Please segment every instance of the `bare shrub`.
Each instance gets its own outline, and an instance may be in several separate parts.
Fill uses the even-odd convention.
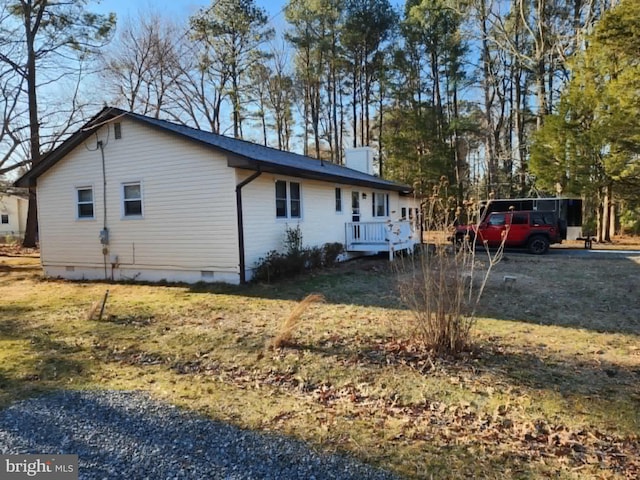
[[[412,311],[414,322],[414,337],[437,355],[454,355],[470,347],[472,342],[471,333],[476,320],[475,313],[493,266],[501,260],[504,244],[494,253],[485,247],[479,249],[486,254],[486,261],[481,262],[474,242],[467,236],[462,242],[440,243],[422,245],[413,256],[401,258],[396,264],[398,276],[398,288],[401,300]],[[437,234],[444,231],[453,232],[455,221],[464,216],[469,219],[475,218],[477,224],[480,220],[472,202],[465,204],[464,210],[455,206],[455,199],[445,196],[447,183],[443,180],[435,189],[423,208],[428,238],[443,237]]]
[[[340,255],[344,250],[344,245],[340,243],[327,243],[321,246],[304,247],[300,226],[291,227],[287,225],[285,231],[284,245],[285,249],[284,253],[272,250],[258,260],[254,268],[252,280],[256,282],[263,282],[270,283],[277,280],[294,276],[310,270],[316,270],[323,267],[334,267]]]
[[[324,296],[317,294],[310,294],[301,301],[296,306],[285,320],[282,322],[276,335],[267,346],[273,348],[281,348],[293,344],[293,334],[295,330],[301,322],[304,315],[312,304],[325,302]]]

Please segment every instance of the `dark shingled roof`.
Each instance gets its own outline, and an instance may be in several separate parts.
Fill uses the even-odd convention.
[[[106,107],[56,149],[44,156],[40,163],[15,182],[16,186],[35,186],[37,178],[93,133],[94,128],[120,117],[125,117],[145,124],[154,128],[192,140],[206,146],[229,153],[228,166],[233,167],[304,178],[395,191],[406,194],[412,191],[410,186],[386,180],[339,165],[290,152],[283,151],[261,145],[200,130],[163,120],[157,119],[111,107]]]

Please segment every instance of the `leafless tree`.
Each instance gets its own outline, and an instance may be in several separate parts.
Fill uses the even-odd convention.
[[[125,106],[129,110],[159,118],[162,112],[171,109],[171,91],[177,88],[177,78],[183,72],[178,48],[183,34],[180,27],[158,13],[142,9],[135,18],[126,19],[115,41],[104,55],[105,70],[104,77],[111,87],[116,103]]]
[[[46,102],[39,102],[39,94],[77,72],[77,60],[82,61],[106,43],[115,24],[115,15],[98,15],[86,12],[86,0],[67,0],[63,2],[51,2],[39,0],[0,0],[0,63],[9,68],[21,78],[18,104],[26,104],[28,114],[28,157],[33,167],[39,163],[43,153],[43,131],[56,129],[55,125],[45,125],[45,112],[55,112],[52,117],[60,118],[59,112],[45,108]],[[36,246],[37,228],[37,215],[34,190],[30,196],[26,231],[23,245],[30,247]],[[51,138],[58,137],[55,131]]]

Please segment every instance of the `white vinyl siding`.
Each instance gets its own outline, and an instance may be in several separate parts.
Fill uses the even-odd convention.
[[[40,219],[39,229],[42,262],[47,274],[76,278],[104,278],[104,262],[114,266],[114,279],[206,281],[239,281],[239,253],[236,202],[236,185],[254,175],[254,171],[229,168],[225,154],[172,134],[123,118],[121,140],[109,142],[106,124],[38,178],[37,196]],[[241,188],[242,195],[246,266],[249,271],[270,250],[284,251],[284,229],[300,225],[304,246],[318,246],[328,242],[345,242],[345,223],[351,221],[351,215],[336,215],[336,185],[332,183],[264,173]],[[123,216],[124,184],[140,183],[140,199],[144,221],[129,221]],[[76,188],[91,185],[94,214],[100,221],[78,222]],[[364,197],[362,188],[344,185],[343,212],[351,212],[351,191],[360,191],[360,221],[380,220],[372,216],[372,194]],[[278,180],[286,183],[286,218],[275,220],[276,205],[275,184]],[[399,216],[400,208],[411,204],[396,193],[381,191],[389,196],[387,207],[391,220]],[[109,234],[108,254],[103,257],[103,246],[99,240],[106,197],[106,224]],[[102,177],[100,149],[95,149],[97,140],[103,141],[107,178]],[[135,201],[133,196],[127,195],[127,200]]]
[[[335,209],[336,201],[336,189],[335,184],[291,177],[286,179],[267,174],[263,174],[245,186],[242,191],[243,212],[245,235],[245,255],[246,267],[249,272],[264,255],[272,249],[283,253],[286,228],[301,227],[303,246],[319,246],[329,242],[345,243],[345,224],[352,221],[352,215],[336,215]],[[281,219],[274,221],[275,199],[274,184],[277,180],[299,182],[303,209],[302,219]],[[358,192],[359,215],[361,222],[381,221],[372,217],[371,194],[367,193],[366,198],[362,198],[362,189],[346,185],[340,189],[345,193],[343,207],[343,211],[351,212],[352,192]],[[389,192],[388,205],[390,209],[389,218],[398,219],[400,212],[400,204],[408,204],[413,199],[399,196],[397,192]],[[241,182],[250,176],[253,172],[238,170],[237,183]]]
[[[106,125],[96,133],[105,143],[104,151],[106,166],[107,227],[109,231],[109,259],[117,257],[118,266],[114,279],[147,279],[178,278],[172,272],[190,272],[178,277],[190,281],[200,281],[204,272],[213,272],[213,281],[221,279],[221,275],[235,275],[237,280],[239,258],[238,249],[235,192],[235,169],[228,167],[226,156],[196,143],[124,118],[122,122],[123,135],[121,140],[107,142]],[[68,193],[78,186],[93,184],[94,213],[103,212],[103,184],[100,151],[88,149],[82,143],[38,179],[38,204],[40,216],[40,240],[42,261],[46,271],[52,272],[57,265],[63,273],[66,266],[74,266],[78,278],[89,277],[89,268],[96,268],[100,279],[104,277],[102,248],[98,236],[103,222],[76,222],[76,203]],[[144,221],[128,221],[123,215],[124,184],[141,180]],[[138,273],[157,270],[157,278]],[[96,142],[96,137],[92,136],[87,142]]]

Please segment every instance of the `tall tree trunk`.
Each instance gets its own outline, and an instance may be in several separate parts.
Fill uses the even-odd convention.
[[[303,151],[305,156],[309,156],[309,109],[311,98],[311,86],[310,63],[310,48],[307,47],[306,53],[305,64],[305,73],[306,79],[304,89],[305,89],[304,108],[304,134],[303,132],[304,144]]]
[[[314,137],[315,150],[316,154],[316,158],[321,159],[320,144],[319,126],[320,94],[320,83],[318,80],[314,94],[314,101],[312,104],[312,110]]]
[[[483,81],[485,128],[485,149],[487,172],[487,193],[490,194],[495,188],[497,165],[495,146],[492,132],[494,131],[494,121],[492,112],[494,99],[494,94],[492,91],[493,80],[489,42],[488,29],[488,17],[485,0],[481,0],[480,6],[482,37],[482,53],[483,71],[484,77]]]
[[[610,205],[610,212],[609,216],[610,222],[609,226],[610,236],[613,237],[616,233],[616,213],[615,202],[611,198]]]
[[[612,187],[609,183],[605,188],[603,200],[601,208],[602,208],[602,221],[601,228],[602,234],[601,233],[602,241],[607,242],[611,241],[610,223],[611,203],[611,199]]]
[[[439,140],[444,140],[443,127],[443,117],[442,98],[440,86],[440,78],[438,52],[435,49],[431,53],[431,67],[433,79],[433,102],[436,112],[436,126]]]
[[[353,76],[353,85],[352,104],[353,112],[352,110],[353,118],[353,148],[357,148],[357,139],[358,141],[357,128],[358,121],[357,112],[357,87],[358,89],[357,80],[357,65],[354,59]]]
[[[371,89],[372,79],[371,77],[370,66],[366,60],[365,56],[364,75],[365,80],[364,87],[364,99],[363,103],[364,119],[363,130],[364,128],[364,138],[363,143],[368,146],[369,146],[371,142],[370,133],[371,130],[370,125],[370,115]]]
[[[603,216],[602,201],[600,201],[596,209],[596,231],[597,229],[596,238],[597,242],[599,243],[603,242],[603,231],[602,224],[603,226],[602,218]]]
[[[335,154],[335,161],[338,165],[342,163],[342,150],[339,137],[338,126],[337,89],[338,89],[337,72],[337,66],[336,64],[338,56],[337,51],[337,40],[335,34],[335,29],[333,30],[332,47],[331,76],[332,88],[331,86],[332,98],[332,109],[333,131],[334,139],[333,139]]]
[[[537,130],[541,129],[544,122],[544,117],[548,111],[547,102],[547,97],[545,80],[546,68],[546,44],[547,40],[546,35],[547,27],[545,21],[545,6],[546,0],[536,0],[537,18],[536,32],[537,36],[535,40],[535,55],[536,63],[534,72],[535,76],[536,92],[538,104],[538,111],[536,117],[536,126]]]
[[[522,66],[514,55],[514,62],[515,64],[512,81],[514,85],[514,97],[512,107],[514,115],[514,131],[517,147],[519,186],[519,196],[523,197],[526,196],[527,157],[525,141],[524,116],[526,96],[524,94],[525,88],[522,83],[523,81],[523,71]],[[515,35],[515,41],[517,47],[520,43],[520,17],[516,14]]]
[[[458,99],[457,82],[454,80],[452,105],[454,126],[453,133],[454,158],[455,172],[457,187],[457,204],[461,206],[465,197],[464,184],[464,170],[465,172],[463,156],[461,151],[462,147],[459,136],[458,127],[459,112]]]
[[[383,140],[382,142],[383,135],[383,116],[384,96],[382,90],[382,86],[380,86],[380,97],[378,111],[378,153],[379,169],[378,173],[380,178],[384,178],[384,172],[383,149]]]
[[[264,146],[268,146],[267,137],[267,132],[266,117],[264,107],[263,105],[261,108],[260,114],[262,129]]]
[[[31,168],[33,168],[39,164],[41,159],[40,140],[40,127],[37,96],[35,41],[35,36],[44,10],[44,6],[41,7],[35,20],[35,24],[32,24],[32,13],[30,1],[22,3],[24,10],[24,22],[26,38],[27,52],[27,73],[26,78],[27,82],[29,117],[30,123],[29,128],[30,134]],[[23,240],[23,246],[29,248],[34,248],[37,244],[38,223],[37,214],[37,201],[35,187],[29,190],[29,200],[25,236]]]

